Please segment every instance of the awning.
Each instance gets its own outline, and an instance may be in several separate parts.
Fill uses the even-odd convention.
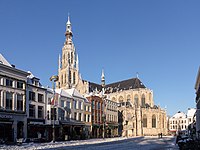
[[[0,125],[3,124],[13,124],[13,122],[7,121],[0,121]]]
[[[79,126],[77,125],[81,126],[85,126],[85,124],[84,123],[73,120],[68,120],[70,121],[66,120],[63,120],[59,122],[64,125],[75,125]]]

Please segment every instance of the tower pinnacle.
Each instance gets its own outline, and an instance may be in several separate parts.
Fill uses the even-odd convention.
[[[71,24],[69,14],[68,15],[68,20],[66,24],[66,30],[65,34],[66,38],[66,43],[68,44],[72,44],[72,37],[73,37]]]
[[[104,70],[102,69],[101,82],[102,87],[105,87],[105,79]]]
[[[69,13],[68,14],[68,18],[67,25],[71,25]]]

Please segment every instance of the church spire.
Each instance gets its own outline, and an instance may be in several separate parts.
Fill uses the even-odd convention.
[[[104,70],[102,69],[101,82],[102,87],[105,87],[105,79]]]
[[[66,24],[66,30],[65,34],[66,38],[66,43],[68,44],[72,44],[72,38],[73,34],[72,33],[72,29],[70,19],[69,13],[68,15],[68,20]]]

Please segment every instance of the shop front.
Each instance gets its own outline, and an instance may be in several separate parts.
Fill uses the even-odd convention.
[[[85,124],[81,122],[79,122],[71,119],[69,120],[64,120],[60,121],[61,129],[60,127],[60,132],[62,136],[63,141],[64,140],[74,140],[85,139],[86,137],[85,128]]]
[[[51,138],[48,136],[52,136],[48,134],[50,131],[48,133],[48,129],[49,131],[51,127],[45,124],[45,120],[43,119],[33,119],[28,118],[27,121],[27,128],[29,132],[28,133],[27,137],[30,139],[34,141],[35,139],[35,141],[38,140],[43,141],[41,140],[45,141],[49,141],[47,140]]]
[[[5,143],[16,142],[17,139],[22,138],[26,138],[27,132],[26,128],[25,127],[26,122],[25,117],[25,115],[21,114],[17,115],[19,114],[6,113],[2,112],[0,114],[0,143]]]

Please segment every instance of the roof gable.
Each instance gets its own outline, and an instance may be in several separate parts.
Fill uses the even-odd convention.
[[[12,65],[4,58],[2,54],[0,54],[0,63],[7,66],[12,67]]]

